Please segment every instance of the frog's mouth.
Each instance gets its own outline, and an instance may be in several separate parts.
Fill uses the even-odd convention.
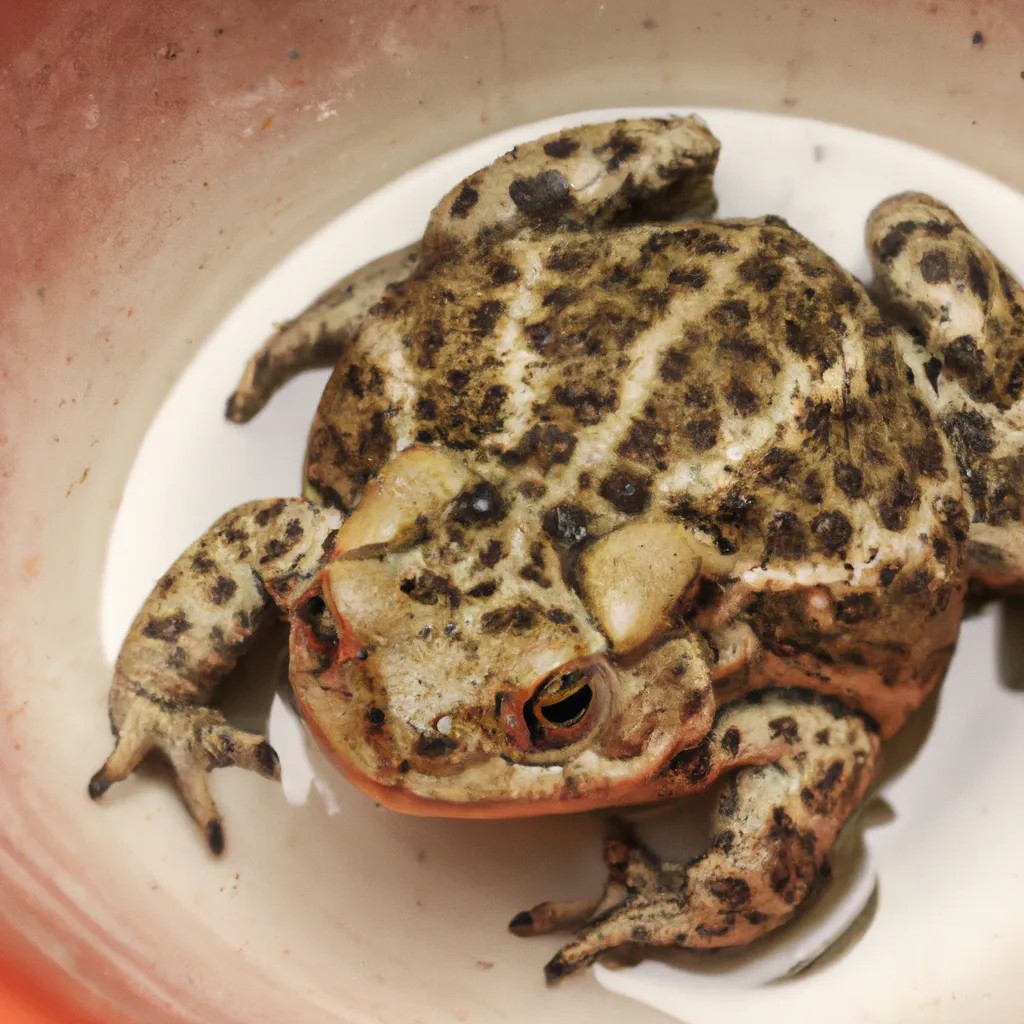
[[[290,672],[293,689],[307,727],[330,762],[358,788],[388,809],[418,816],[508,818],[562,813],[643,802],[673,795],[665,772],[675,754],[693,742],[693,729],[680,721],[678,704],[651,690],[641,673],[631,677],[598,652],[572,654],[525,686],[473,693],[470,710],[416,723],[416,708],[397,709],[376,655],[331,603],[330,593],[317,588],[304,596],[293,619],[290,647]]]

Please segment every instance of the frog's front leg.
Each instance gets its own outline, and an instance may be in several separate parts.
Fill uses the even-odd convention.
[[[221,714],[207,706],[218,683],[231,669],[273,605],[286,612],[293,599],[318,572],[331,551],[342,517],[299,498],[249,502],[231,511],[195,542],[157,583],[136,618],[118,656],[108,701],[116,748],[89,783],[89,795],[97,799],[114,783],[127,778],[151,751],[159,751],[169,760],[185,803],[215,854],[223,849],[222,823],[209,789],[207,774],[214,767],[237,765],[276,779],[279,770],[276,754],[262,737],[231,728]]]
[[[545,967],[549,982],[560,980],[620,945],[641,945],[713,948],[743,945],[787,922],[819,878],[840,829],[862,797],[874,771],[878,742],[860,717],[834,712],[827,701],[802,699],[779,691],[760,699],[730,706],[722,710],[707,741],[690,757],[680,758],[680,770],[691,773],[700,765],[698,789],[730,769],[740,769],[725,785],[714,816],[712,840],[706,852],[688,865],[661,861],[629,837],[614,836],[606,846],[610,882],[595,912],[578,933]],[[549,931],[548,921],[577,922],[557,904],[544,904],[513,919],[513,931],[522,935]]]
[[[686,215],[710,215],[714,210],[713,176],[719,153],[719,143],[699,117],[674,117],[661,119],[634,119],[570,128],[520,145],[488,166],[472,174],[446,195],[433,211],[424,236],[424,258],[429,260],[472,243],[477,238],[493,239],[530,227],[591,231],[620,222],[669,220]]]
[[[226,418],[238,423],[247,422],[263,409],[274,393],[292,378],[307,370],[333,367],[357,333],[364,319],[390,286],[400,288],[415,266],[421,246],[417,243],[381,257],[335,283],[296,317],[280,326],[249,359],[238,385],[227,401]]]
[[[878,287],[885,299],[899,310],[917,335],[904,343],[905,354],[924,397],[935,413],[957,456],[971,521],[968,549],[969,574],[974,582],[992,590],[1024,590],[1024,288],[948,206],[924,194],[908,193],[887,199],[872,212],[868,225],[868,242]]]

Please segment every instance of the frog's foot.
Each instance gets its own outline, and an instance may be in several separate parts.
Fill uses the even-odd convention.
[[[236,766],[256,771],[267,778],[279,779],[278,756],[263,737],[231,727],[220,713],[207,707],[176,703],[172,700],[148,694],[139,689],[125,700],[120,712],[120,727],[116,729],[116,747],[103,766],[89,781],[88,792],[93,799],[98,799],[116,782],[126,779],[151,751],[163,754],[171,766],[181,795],[190,813],[203,833],[212,852],[219,855],[225,846],[221,818],[209,789],[208,772],[214,768]]]
[[[395,285],[407,278],[419,257],[418,243],[386,255],[354,272],[333,285],[295,318],[281,325],[248,361],[238,386],[227,402],[226,418],[238,423],[247,422],[260,412],[276,391],[292,378],[307,370],[332,367],[355,336],[369,310],[379,301],[389,285]]]
[[[859,717],[833,713],[824,702],[809,703],[773,694],[763,701],[727,707],[718,718],[708,749],[714,775],[716,760],[743,767],[727,782],[717,805],[710,848],[688,865],[662,861],[630,836],[612,838],[605,847],[610,881],[591,918],[544,969],[549,982],[558,981],[618,947],[669,946],[704,949],[744,945],[785,923],[827,870],[826,859],[843,823],[863,796],[873,770],[878,742]],[[544,904],[529,914],[538,917],[542,927],[515,930],[529,934],[543,932],[547,921],[575,923],[565,904]],[[788,737],[786,753],[780,758],[773,743],[780,735]],[[758,765],[758,748],[768,763]]]

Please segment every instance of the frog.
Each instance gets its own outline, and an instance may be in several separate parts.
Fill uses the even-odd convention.
[[[379,805],[407,815],[507,819],[661,804],[716,788],[707,847],[687,864],[661,859],[624,826],[611,828],[604,850],[608,882],[593,900],[546,900],[510,920],[515,935],[569,934],[544,971],[551,984],[623,951],[742,947],[787,924],[828,874],[831,847],[876,780],[883,748],[946,676],[969,592],[1001,596],[1024,591],[1024,288],[947,204],[922,192],[899,193],[873,208],[864,231],[874,278],[865,285],[781,217],[719,218],[713,182],[721,144],[701,118],[674,116],[579,125],[521,144],[458,183],[433,208],[421,240],[346,277],[274,334],[251,359],[226,410],[236,423],[253,418],[287,378],[316,366],[334,366],[309,431],[302,495],[247,502],[222,516],[155,582],[117,656],[108,703],[115,748],[88,785],[94,800],[155,752],[168,761],[182,799],[215,855],[225,848],[223,823],[208,782],[211,769],[234,765],[279,779],[279,758],[263,736],[234,728],[212,704],[216,689],[268,618],[287,620],[290,691],[312,737],[339,772]]]

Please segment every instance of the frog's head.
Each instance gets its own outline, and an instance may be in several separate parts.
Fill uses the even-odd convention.
[[[294,607],[290,649],[292,682],[304,717],[325,753],[346,776],[386,807],[423,815],[509,817],[645,801],[673,793],[675,773],[668,769],[675,755],[698,744],[711,725],[710,656],[699,636],[668,628],[670,613],[699,566],[671,524],[625,527],[588,546],[564,581],[565,552],[543,527],[544,511],[518,499],[509,504],[498,489],[430,450],[413,449],[396,459],[367,494],[338,537],[336,557]],[[394,512],[396,494],[406,503],[403,515]]]

